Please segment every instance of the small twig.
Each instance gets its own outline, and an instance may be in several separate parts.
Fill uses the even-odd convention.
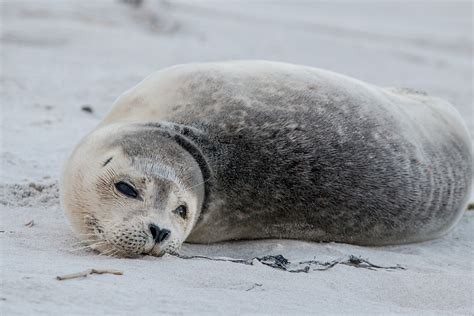
[[[33,227],[35,225],[34,220],[32,220],[30,221],[23,226],[29,227]]]
[[[57,280],[67,280],[77,278],[84,278],[92,274],[106,274],[123,275],[123,272],[118,270],[104,270],[94,269],[90,269],[83,272],[75,273],[56,277]]]
[[[261,287],[263,284],[254,283],[254,285],[247,289],[245,290],[248,291],[249,291],[257,287]]]

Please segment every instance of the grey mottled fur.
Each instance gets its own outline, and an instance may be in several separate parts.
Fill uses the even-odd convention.
[[[411,90],[385,90],[345,77],[303,67],[272,70],[270,64],[266,73],[225,69],[215,64],[204,65],[182,73],[175,93],[180,95],[180,103],[173,104],[165,122],[151,122],[144,125],[137,137],[154,137],[157,147],[168,142],[176,142],[196,159],[205,180],[206,191],[200,218],[187,240],[202,243],[236,239],[281,238],[344,242],[367,245],[379,245],[419,241],[437,237],[451,228],[463,211],[472,181],[472,155],[465,135],[451,127],[452,119],[440,117],[424,121],[423,117],[436,117],[437,113],[428,105],[433,99]],[[123,147],[133,155],[133,142],[124,142]]]

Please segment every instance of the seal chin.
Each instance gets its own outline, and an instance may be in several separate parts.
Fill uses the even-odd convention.
[[[166,250],[158,244],[155,244],[152,248],[147,251],[143,252],[142,255],[146,255],[158,257],[162,257],[166,252]]]
[[[157,257],[161,257],[166,254],[177,254],[177,248],[175,247],[173,242],[171,242],[171,243],[163,245],[164,244],[155,244],[153,248],[145,254],[148,255],[149,255]]]
[[[156,249],[155,246],[149,254],[150,255],[157,257],[162,257],[166,252],[167,251],[157,248],[159,249]]]

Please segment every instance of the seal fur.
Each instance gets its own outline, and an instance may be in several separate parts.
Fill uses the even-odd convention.
[[[114,140],[106,151],[117,151],[132,163],[137,154],[156,166],[164,164],[187,171],[176,172],[179,182],[192,174],[190,197],[194,202],[193,218],[185,231],[178,233],[172,230],[171,235],[178,235],[177,245],[184,241],[205,243],[239,239],[284,238],[344,242],[363,245],[380,245],[416,242],[439,237],[451,229],[460,217],[465,208],[472,183],[472,150],[468,132],[456,110],[445,101],[410,89],[381,88],[325,70],[288,64],[262,61],[237,61],[180,65],[157,72],[120,97],[97,129],[87,136],[85,143],[103,142],[97,135],[102,133]],[[79,197],[71,198],[78,189],[70,175],[71,169],[84,173],[90,161],[77,168],[70,161],[64,169],[62,191],[63,204],[78,231],[83,225],[78,214],[104,213],[92,205],[76,210]],[[148,223],[150,217],[159,222],[166,207],[162,205],[159,211],[149,206],[142,213],[142,223]],[[158,194],[159,187],[155,185],[149,196],[167,201],[167,194]],[[87,158],[97,154],[95,149],[87,148]],[[175,150],[159,150],[166,143]],[[83,143],[75,151],[83,147],[92,147]]]

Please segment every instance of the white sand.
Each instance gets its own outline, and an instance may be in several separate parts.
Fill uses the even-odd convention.
[[[1,276],[0,310],[2,315],[21,314],[181,314],[185,313],[350,314],[396,313],[415,314],[473,314],[474,212],[467,212],[453,232],[438,240],[412,245],[372,248],[330,243],[326,244],[279,240],[231,243],[216,245],[185,246],[182,253],[247,259],[257,256],[282,254],[292,261],[314,259],[325,261],[356,254],[378,265],[403,265],[407,270],[371,270],[340,265],[329,270],[295,274],[260,265],[247,265],[198,259],[186,260],[169,256],[162,258],[145,257],[134,260],[108,258],[83,250],[74,251],[76,242],[59,208],[57,182],[62,162],[81,137],[95,126],[117,96],[156,69],[182,62],[247,58],[259,58],[292,62],[330,69],[383,86],[403,86],[423,90],[454,102],[474,133],[472,110],[472,9],[469,2],[386,2],[377,4],[370,1],[330,2],[205,2],[181,1],[149,10],[135,10],[114,1],[11,1],[1,1],[1,101],[2,105],[0,206]],[[56,281],[55,276],[90,269],[120,269],[125,275],[93,275],[83,279]],[[95,111],[91,114],[80,110],[82,105],[90,105]],[[33,227],[23,226],[33,220]]]

